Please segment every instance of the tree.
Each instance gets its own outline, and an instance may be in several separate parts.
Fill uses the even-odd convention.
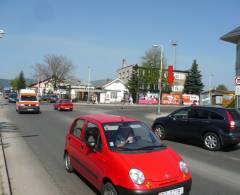
[[[142,57],[142,68],[144,72],[140,77],[142,81],[142,86],[144,87],[141,87],[143,93],[145,93],[148,91],[155,92],[159,90],[157,89],[156,91],[156,85],[157,87],[159,83],[159,79],[161,63],[163,63],[162,70],[161,92],[164,93],[169,93],[171,92],[171,88],[168,83],[166,78],[164,76],[167,71],[166,68],[166,64],[167,64],[163,53],[162,52],[163,61],[161,61],[161,51],[160,47],[153,47],[144,54],[146,55]]]
[[[161,49],[158,47],[154,47],[150,49],[151,50],[146,51],[145,56],[142,57],[142,66],[145,67],[159,68],[160,70],[161,63]],[[163,56],[163,68],[162,66],[163,70],[166,66],[166,61],[164,55],[165,54],[162,54]]]
[[[16,78],[10,81],[10,84],[13,90],[18,90],[18,75]]]
[[[138,99],[138,97],[140,89],[140,82],[138,72],[138,67],[136,64],[133,68],[131,77],[128,82],[127,85],[127,89],[128,87],[129,92],[131,95],[133,99],[134,104]]]
[[[71,73],[74,67],[72,61],[65,57],[60,55],[46,55],[44,58],[44,63],[42,64],[39,63],[34,66],[35,75],[39,78],[44,79],[51,79],[53,83],[54,90],[56,90],[61,82],[62,82],[67,79],[71,78]]]
[[[196,60],[194,60],[192,64],[192,66],[190,70],[188,75],[187,75],[184,87],[184,93],[191,94],[200,94],[203,89],[204,86],[201,79],[202,79],[202,76],[199,70],[198,69],[198,65]]]
[[[19,77],[18,78],[17,89],[20,90],[21,89],[25,89],[26,87],[26,81],[25,80],[23,71],[21,71]]]
[[[26,82],[25,80],[23,71],[21,71],[19,75],[20,76],[18,76],[14,79],[10,81],[10,83],[11,87],[15,90],[25,89],[26,87]]]
[[[219,90],[228,91],[227,87],[223,84],[219,84],[216,88],[216,90]]]

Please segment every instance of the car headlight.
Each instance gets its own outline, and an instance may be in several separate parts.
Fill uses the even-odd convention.
[[[129,175],[132,181],[136,184],[143,184],[145,180],[145,178],[143,172],[137,169],[132,169],[129,171]]]
[[[188,174],[189,170],[189,169],[186,163],[185,163],[182,159],[179,163],[180,170],[185,174]]]

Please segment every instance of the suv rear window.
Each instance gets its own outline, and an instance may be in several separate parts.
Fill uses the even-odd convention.
[[[228,110],[232,116],[234,120],[240,120],[240,113],[234,109],[230,109]]]
[[[210,115],[211,119],[216,120],[224,120],[224,117],[214,112],[210,112]]]

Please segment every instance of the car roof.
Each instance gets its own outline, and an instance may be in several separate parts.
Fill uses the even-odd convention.
[[[125,116],[121,116],[105,114],[92,114],[88,115],[84,115],[78,118],[81,119],[86,119],[98,121],[99,123],[103,123],[120,122],[130,122],[137,121],[136,119]]]

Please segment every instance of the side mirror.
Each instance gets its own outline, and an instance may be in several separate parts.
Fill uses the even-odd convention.
[[[169,115],[169,118],[173,120],[176,120],[176,117],[173,115]]]

